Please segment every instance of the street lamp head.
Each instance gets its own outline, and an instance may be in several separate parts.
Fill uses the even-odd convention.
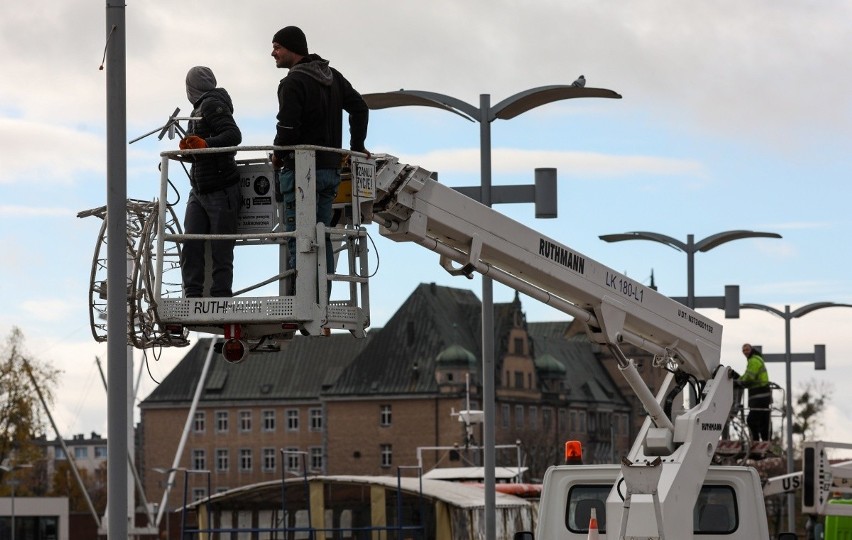
[[[848,304],[829,302],[816,302],[798,308],[791,313],[792,318],[796,318],[801,317],[815,310],[834,307],[852,307],[852,305]]]
[[[402,89],[398,91],[366,94],[361,95],[370,110],[375,110],[394,107],[411,106],[424,106],[436,108],[451,112],[473,122],[478,121],[478,109],[470,104],[449,96],[432,92]]]
[[[744,230],[734,230],[718,233],[707,237],[696,244],[697,249],[702,252],[706,252],[720,245],[731,241],[748,238],[783,238],[780,234],[768,232],[760,232]]]
[[[586,88],[577,86],[571,85],[553,85],[534,88],[516,94],[500,102],[492,107],[493,114],[496,119],[508,120],[520,115],[534,108],[557,101],[575,98],[583,98],[592,97],[599,98],[622,99],[621,95],[609,89],[597,88]]]
[[[776,315],[783,318],[785,317],[785,313],[771,306],[766,305],[762,304],[750,303],[744,303],[740,305],[740,309],[756,309],[766,311]]]
[[[619,234],[600,235],[599,238],[608,243],[631,240],[648,240],[658,242],[680,251],[687,252],[688,248],[686,244],[672,237],[657,233],[645,231],[633,231]]]

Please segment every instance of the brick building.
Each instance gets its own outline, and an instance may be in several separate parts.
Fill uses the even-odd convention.
[[[230,488],[302,473],[382,475],[395,473],[397,467],[418,465],[418,448],[459,446],[448,451],[434,449],[421,454],[423,467],[481,464],[481,424],[467,432],[457,413],[467,408],[481,409],[481,302],[471,291],[421,283],[382,329],[372,329],[365,340],[338,333],[328,337],[297,337],[277,352],[252,355],[244,364],[232,365],[215,356],[209,369],[181,460],[181,467],[210,470],[210,478],[194,473],[189,476],[191,499]],[[539,478],[548,465],[560,462],[563,441],[576,438],[586,445],[586,462],[606,462],[626,453],[632,435],[630,407],[585,335],[569,337],[569,323],[527,323],[518,295],[511,303],[495,304],[495,339],[496,445],[520,444],[532,479]],[[169,375],[141,404],[141,468],[149,501],[161,498],[166,477],[152,470],[170,468],[211,341],[202,338]],[[183,491],[181,476],[169,500],[170,509],[180,504]],[[498,465],[514,464],[515,452],[503,457],[497,452]]]

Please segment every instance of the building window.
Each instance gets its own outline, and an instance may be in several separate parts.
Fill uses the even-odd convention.
[[[392,445],[388,444],[383,444],[380,446],[381,466],[384,468],[392,466],[392,459],[393,455],[392,450]]]
[[[578,417],[578,431],[582,433],[587,432],[586,415],[585,411],[580,411]]]
[[[284,454],[286,462],[286,469],[289,471],[300,471],[300,454],[297,448],[294,447],[284,448]]]
[[[94,457],[97,459],[106,459],[108,455],[107,446],[95,446],[94,449]]]
[[[197,433],[203,433],[206,428],[206,411],[196,411],[194,415],[193,422],[193,431]]]
[[[205,498],[206,496],[206,489],[204,488],[193,488],[192,492],[193,502],[201,500]]]
[[[270,472],[275,471],[276,464],[275,453],[275,448],[262,448],[263,464],[263,471]]]
[[[564,432],[568,429],[567,420],[568,415],[566,409],[559,408],[558,413],[558,429],[560,432]]]
[[[216,465],[217,471],[225,472],[229,470],[229,449],[216,449]]]
[[[629,417],[627,414],[623,414],[622,417],[622,421],[621,425],[622,431],[621,435],[625,436],[629,435]]]
[[[310,455],[311,470],[316,471],[323,471],[323,456],[321,447],[311,447],[309,451]]]
[[[380,410],[380,426],[386,427],[391,425],[392,415],[392,410],[391,405],[381,405]]]
[[[216,426],[217,432],[227,432],[229,428],[229,415],[228,411],[217,411],[216,414],[217,428]]]
[[[252,428],[252,416],[251,411],[239,411],[240,431],[243,432],[250,432]]]
[[[60,446],[58,446],[54,448],[54,459],[59,460],[63,460],[67,459],[64,449]]]
[[[252,448],[241,448],[240,451],[240,471],[252,471]]]
[[[204,449],[194,449],[192,452],[192,457],[193,469],[200,470],[206,469],[206,454]]]
[[[542,427],[548,430],[552,427],[553,417],[552,419],[553,414],[553,410],[547,406],[542,409]]]
[[[263,422],[263,431],[268,432],[275,432],[275,410],[265,410],[262,412]]]
[[[299,431],[299,409],[289,409],[286,411],[287,425],[287,431]]]
[[[514,338],[514,354],[519,355],[523,355],[524,353],[524,339],[519,337],[518,338]]]
[[[517,371],[515,372],[514,373],[514,388],[518,389],[522,389],[524,386],[524,376],[523,372]]]
[[[536,406],[529,406],[529,427],[533,429],[538,429],[538,410]]]
[[[501,404],[501,425],[503,429],[509,429],[510,425],[510,404]]]
[[[571,412],[570,410],[570,432],[572,433],[576,433],[577,431],[577,412],[572,410]]]
[[[523,429],[524,425],[524,409],[523,405],[515,405],[515,427],[518,429]]]
[[[75,447],[74,450],[74,455],[75,459],[87,459],[88,457],[88,447]]]
[[[309,410],[310,420],[310,431],[322,431],[323,427],[323,418],[322,409],[318,408],[313,408]]]

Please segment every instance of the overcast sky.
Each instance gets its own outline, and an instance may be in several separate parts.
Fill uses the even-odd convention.
[[[310,49],[328,59],[363,93],[411,89],[438,91],[478,106],[480,94],[490,94],[492,104],[528,88],[569,83],[583,73],[590,87],[608,88],[624,96],[622,100],[586,99],[554,103],[492,125],[494,184],[530,184],[536,166],[559,169],[559,218],[536,221],[531,204],[497,209],[590,257],[647,284],[652,271],[662,293],[678,297],[686,294],[686,254],[652,242],[603,243],[598,235],[638,230],[657,232],[685,241],[735,229],[777,232],[784,238],[739,240],[695,256],[696,294],[721,296],[725,284],[739,284],[742,302],[795,307],[818,301],[852,303],[849,250],[852,119],[852,1],[800,2],[759,0],[599,2],[587,1],[265,2],[129,0],[126,7],[128,140],[162,125],[176,106],[188,114],[184,75],[192,65],[208,65],[233,98],[245,145],[271,145],[277,108],[275,89],[286,71],[276,69],[270,54],[272,34],[285,25],[299,25],[306,32]],[[94,343],[89,329],[88,284],[100,220],[75,218],[77,212],[106,203],[106,74],[99,70],[106,40],[105,1],[49,0],[33,4],[7,2],[0,10],[0,234],[5,256],[0,272],[0,330],[4,339],[14,325],[24,332],[29,353],[65,372],[54,412],[65,435],[106,431],[106,402],[94,358],[106,358],[106,345]],[[366,146],[438,172],[442,182],[452,186],[479,185],[479,125],[437,109],[403,108],[373,112]],[[828,371],[815,374],[811,364],[793,365],[793,387],[810,378],[834,385],[834,399],[826,417],[828,438],[852,441],[852,407],[843,396],[852,376],[852,309],[825,309],[792,322],[792,353],[809,353],[817,343],[828,346]],[[452,277],[439,268],[437,256],[418,247],[385,242],[374,228],[378,269],[371,283],[372,323],[380,328],[421,281],[481,291],[481,281]],[[761,311],[744,312],[739,320],[724,320],[720,310],[704,311],[724,325],[722,362],[742,371],[741,342],[752,341],[771,353],[784,353],[784,320]],[[157,196],[159,152],[177,147],[176,142],[148,137],[128,149],[128,197],[149,200]],[[139,398],[143,400],[186,350],[167,350],[144,371]],[[565,316],[522,296],[530,321],[565,320]],[[496,286],[495,302],[511,301],[514,291]],[[772,379],[784,386],[783,364],[769,366]],[[242,286],[240,271],[251,257],[238,251],[236,285]],[[188,181],[175,173],[172,180],[186,194]]]

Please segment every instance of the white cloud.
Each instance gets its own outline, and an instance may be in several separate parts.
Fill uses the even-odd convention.
[[[4,150],[0,163],[0,184],[18,183],[30,185],[35,177],[41,181],[53,184],[70,182],[76,173],[92,171],[101,172],[105,170],[105,145],[103,139],[97,135],[57,125],[10,118],[0,118],[0,145]]]
[[[76,211],[70,209],[58,207],[35,207],[8,205],[0,205],[0,217],[9,217],[14,218],[21,217],[25,218],[36,217],[72,217],[76,215]]]
[[[614,176],[621,177],[640,174],[663,175],[702,174],[702,166],[694,161],[652,156],[630,156],[610,155],[592,152],[582,152],[538,151],[507,148],[493,148],[492,153],[492,167],[502,173],[528,173],[545,163],[549,166],[571,171],[572,175]],[[480,169],[480,157],[478,149],[440,150],[418,155],[408,154],[400,155],[400,160],[412,163],[433,163],[443,173],[461,172],[470,173],[478,173]]]
[[[46,322],[53,322],[63,320],[74,308],[65,300],[47,298],[45,299],[32,299],[22,302],[21,307],[24,312],[35,320]]]
[[[690,128],[757,142],[756,135],[788,148],[795,141],[807,144],[815,132],[829,137],[850,135],[852,76],[843,67],[852,44],[847,22],[852,16],[852,5],[847,1],[802,6],[761,0],[744,4],[731,1],[678,5],[660,0],[619,5],[617,10],[590,2],[498,3],[476,0],[461,5],[450,1],[394,6],[393,19],[401,23],[375,26],[370,14],[387,10],[383,2],[372,0],[356,4],[335,4],[333,20],[317,20],[314,5],[258,5],[211,0],[201,12],[192,4],[151,1],[128,5],[126,11],[128,119],[133,131],[153,128],[152,119],[164,119],[177,104],[186,109],[182,78],[194,62],[211,66],[222,84],[234,94],[238,115],[273,118],[275,111],[275,88],[284,71],[275,69],[269,54],[272,33],[285,24],[299,23],[307,32],[310,47],[343,70],[363,93],[391,90],[401,87],[438,90],[473,102],[482,91],[505,97],[529,87],[569,82],[583,72],[592,86],[609,87],[625,95],[621,108],[649,110],[673,124],[690,124]],[[106,72],[98,70],[106,39],[103,8],[81,0],[51,1],[48,9],[6,9],[0,27],[0,51],[8,77],[0,85],[0,103],[23,117],[63,125],[104,126]],[[65,99],[51,99],[58,88]],[[441,73],[440,88],[436,88],[435,73]],[[229,37],[210,41],[210,35]]]

